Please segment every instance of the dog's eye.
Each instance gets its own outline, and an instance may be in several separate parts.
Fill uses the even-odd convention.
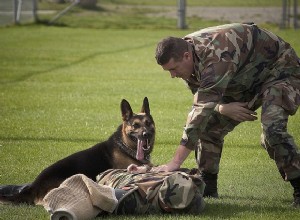
[[[135,123],[131,126],[135,127],[133,128],[136,129],[140,128],[140,124],[136,123]]]
[[[146,126],[149,127],[151,126],[151,122],[147,120],[145,123]]]

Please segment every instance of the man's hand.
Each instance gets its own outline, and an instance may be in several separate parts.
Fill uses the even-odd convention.
[[[190,154],[191,150],[182,145],[179,145],[172,160],[168,163],[164,165],[161,165],[157,167],[153,167],[151,170],[151,171],[158,172],[162,171],[166,172],[169,171],[173,171],[178,170],[184,161],[188,156]]]
[[[226,104],[220,104],[219,106],[219,110],[220,114],[224,115],[236,121],[241,122],[248,121],[252,121],[257,120],[257,117],[255,116],[257,113],[248,109],[248,103],[234,102]]]
[[[147,171],[147,167],[145,166],[138,166],[135,164],[130,164],[127,168],[127,172],[132,173],[146,173]]]
[[[151,171],[156,172],[165,172],[172,171],[176,170],[180,168],[180,165],[175,163],[172,161],[167,164],[163,165],[162,165],[155,167],[152,168]]]

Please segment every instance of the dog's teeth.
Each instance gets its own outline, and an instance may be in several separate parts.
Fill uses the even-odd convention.
[[[149,144],[149,140],[147,138],[146,143],[146,147],[143,146],[143,150],[145,150],[145,151],[150,149],[151,146]]]

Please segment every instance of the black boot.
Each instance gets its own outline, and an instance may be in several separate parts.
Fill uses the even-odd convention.
[[[30,185],[31,184],[25,184],[21,185],[0,185],[0,196],[12,196],[19,193],[24,189]]]
[[[290,180],[290,182],[294,189],[294,193],[293,194],[294,200],[292,204],[295,207],[300,208],[300,177],[297,178],[292,180]]]
[[[204,191],[203,197],[219,198],[218,193],[217,186],[217,182],[218,174],[212,174],[204,172],[202,172],[201,175],[206,185]]]

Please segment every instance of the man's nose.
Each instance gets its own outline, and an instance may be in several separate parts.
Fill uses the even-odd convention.
[[[175,71],[170,71],[170,74],[173,79],[174,77],[175,79],[176,75]]]

